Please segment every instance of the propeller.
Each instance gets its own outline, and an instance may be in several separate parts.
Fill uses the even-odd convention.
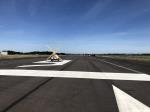
[[[58,48],[56,49],[52,49],[48,46],[46,46],[49,50],[49,51],[53,53],[47,58],[47,60],[51,60],[52,57],[58,58],[56,59],[59,61],[63,60],[57,55]]]

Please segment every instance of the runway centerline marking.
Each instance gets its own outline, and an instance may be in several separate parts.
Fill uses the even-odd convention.
[[[150,75],[145,74],[129,73],[115,73],[99,72],[89,72],[73,71],[57,71],[41,70],[28,70],[12,69],[4,69],[0,70],[0,75],[13,76],[24,76],[41,77],[52,77],[69,78],[75,78],[92,79],[98,79],[115,80],[123,80],[140,81],[150,81]]]
[[[142,73],[142,72],[135,70],[134,70],[130,68],[119,65],[118,65],[114,63],[109,62],[104,60],[99,60],[101,61],[115,66],[129,70],[136,73]]]
[[[141,102],[134,98],[118,88],[113,85],[112,84],[115,95],[117,103],[119,110],[119,112],[150,112],[150,108]]]
[[[37,63],[37,65],[27,65],[17,66],[20,68],[33,67],[46,66],[60,66],[68,63],[72,60],[64,60],[60,62],[51,62],[46,60],[44,61],[33,62],[33,63]]]

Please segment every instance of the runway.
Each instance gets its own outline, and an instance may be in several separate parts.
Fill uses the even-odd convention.
[[[150,106],[150,96],[149,98],[150,90],[150,81],[128,80],[121,80],[115,79],[117,80],[99,79],[82,78],[64,77],[30,77],[8,76],[2,75],[0,78],[0,112],[61,112],[121,112],[150,112],[149,108]],[[84,75],[86,75],[86,72],[100,73],[125,73],[125,75],[132,74],[136,74],[135,79],[137,74],[147,74],[149,78],[150,71],[149,70],[150,65],[137,62],[128,62],[103,58],[82,56],[67,56],[62,58],[71,61],[63,65],[59,66],[40,66],[22,67],[18,67],[24,65],[36,65],[38,64],[33,62],[43,61],[45,58],[22,59],[16,60],[6,60],[0,61],[0,69],[23,70],[31,70],[54,71],[59,71],[63,72],[63,71],[67,72],[78,71],[74,73],[85,72]],[[120,99],[124,97],[124,100]]]

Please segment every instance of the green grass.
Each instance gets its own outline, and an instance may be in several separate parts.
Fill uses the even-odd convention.
[[[150,56],[130,56],[123,55],[119,56],[105,56],[103,57],[116,59],[125,60],[130,60],[143,61],[150,61]]]
[[[48,55],[11,55],[3,56],[5,55],[0,55],[0,60],[13,59],[20,59],[29,58],[33,58],[44,57],[48,57]]]

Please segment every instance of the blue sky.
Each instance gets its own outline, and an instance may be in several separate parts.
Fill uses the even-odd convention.
[[[11,50],[23,51],[42,50],[47,50],[47,46],[53,49],[58,49],[62,52],[81,53],[150,53],[150,0],[0,0],[0,50],[10,49]]]

